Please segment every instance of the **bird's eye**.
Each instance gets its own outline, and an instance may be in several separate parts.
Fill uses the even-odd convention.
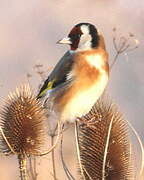
[[[81,34],[76,34],[74,35],[76,39],[81,37]]]
[[[81,36],[81,34],[77,33],[73,34],[70,34],[69,37],[74,40],[76,40],[80,38]]]
[[[79,39],[81,36],[81,34],[78,34]]]

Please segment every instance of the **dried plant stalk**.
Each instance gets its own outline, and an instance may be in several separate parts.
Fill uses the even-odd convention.
[[[29,165],[28,172],[27,171],[30,180],[37,180],[38,179],[37,166],[37,161],[36,156],[29,156],[28,161],[29,161]]]
[[[135,176],[134,169],[134,162],[132,154],[132,148],[129,133],[127,122],[123,118],[116,105],[112,103],[109,99],[103,96],[95,105],[92,109],[85,117],[81,118],[78,124],[77,128],[77,132],[79,152],[79,157],[81,165],[81,170],[80,174],[84,174],[82,179],[91,180],[89,179],[96,180],[131,180],[135,179],[134,174]]]
[[[26,159],[25,155],[21,154],[18,155],[19,166],[20,172],[20,176],[21,180],[28,180],[27,176],[27,172]]]
[[[119,55],[125,53],[123,54],[127,55],[127,53],[132,51],[138,48],[139,46],[139,42],[137,38],[136,38],[134,34],[130,33],[126,36],[120,35],[120,34],[119,32],[117,37],[117,30],[114,26],[113,31],[114,35],[113,36],[113,45],[116,52],[116,54],[113,60],[113,61],[110,66],[110,68],[111,70],[117,60],[119,56]]]
[[[26,172],[26,157],[30,155],[35,155],[40,154],[41,148],[43,147],[46,135],[46,124],[45,113],[42,107],[40,102],[34,97],[28,85],[24,85],[17,89],[16,88],[16,92],[10,94],[7,101],[6,102],[0,113],[0,152],[5,153],[12,154],[16,154],[18,157],[19,161],[21,178],[22,180],[26,180],[27,177]]]

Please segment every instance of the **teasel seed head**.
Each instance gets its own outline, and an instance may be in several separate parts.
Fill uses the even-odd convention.
[[[112,102],[105,94],[97,102],[90,112],[86,116],[81,118],[78,127],[77,132],[80,161],[81,164],[80,173],[83,178],[87,180],[93,179],[94,180],[134,180],[135,173],[134,166],[134,160],[132,152],[132,148],[129,131],[128,125],[122,115],[119,111],[117,105]]]
[[[0,151],[4,153],[11,153],[20,154],[31,155],[39,153],[43,145],[45,139],[46,133],[46,122],[44,110],[42,108],[41,104],[34,96],[29,86],[30,85],[22,85],[18,88],[17,88],[15,92],[10,94],[7,99],[4,106],[1,110],[0,115],[0,129],[1,127],[0,136]]]

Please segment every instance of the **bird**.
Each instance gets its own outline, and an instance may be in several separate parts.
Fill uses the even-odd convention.
[[[84,22],[75,25],[67,36],[56,43],[61,44],[67,44],[71,47],[64,55],[56,65],[48,77],[45,81],[38,94],[37,98],[43,100],[44,104],[48,107],[51,114],[55,114],[55,118],[58,118],[60,122],[65,123],[75,123],[76,119],[80,118],[85,115],[89,112],[100,97],[104,91],[107,85],[109,78],[109,72],[108,53],[106,50],[105,44],[103,36],[99,31],[94,25],[90,23]]]

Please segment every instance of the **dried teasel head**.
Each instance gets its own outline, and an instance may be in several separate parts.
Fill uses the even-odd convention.
[[[45,121],[45,114],[40,103],[33,95],[28,85],[23,85],[13,93],[12,93],[8,96],[8,100],[6,100],[5,104],[0,113],[0,151],[4,153],[8,153],[23,154],[30,155],[39,153],[39,152],[43,145],[46,134]]]
[[[134,180],[135,173],[134,170],[134,162],[132,153],[132,149],[131,142],[129,134],[128,125],[117,108],[116,104],[112,103],[108,97],[104,96],[100,98],[91,111],[84,117],[80,119],[80,123],[77,126],[77,136],[79,153],[80,168],[80,172],[82,179],[91,180],[130,180]]]

